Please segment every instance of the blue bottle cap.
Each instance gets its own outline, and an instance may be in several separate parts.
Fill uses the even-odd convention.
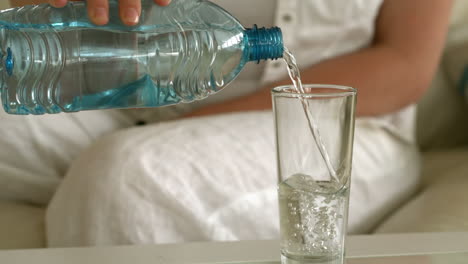
[[[245,34],[250,52],[249,61],[257,61],[258,64],[262,60],[268,60],[270,59],[275,60],[283,57],[284,49],[283,38],[281,29],[279,27],[265,28],[258,28],[256,24],[254,27],[246,30]]]

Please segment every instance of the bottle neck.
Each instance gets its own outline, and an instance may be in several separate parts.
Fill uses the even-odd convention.
[[[246,41],[246,55],[249,61],[254,61],[258,63],[262,60],[275,60],[283,57],[284,49],[283,38],[281,29],[277,27],[268,28],[258,28],[255,24],[254,27],[249,29],[245,29],[244,37]]]

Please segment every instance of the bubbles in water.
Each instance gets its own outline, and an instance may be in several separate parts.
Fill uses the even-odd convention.
[[[339,254],[342,245],[339,243],[342,239],[344,227],[344,218],[341,214],[344,210],[346,204],[347,190],[337,190],[336,185],[330,184],[318,184],[310,180],[312,177],[300,174],[289,177],[286,181],[280,183],[278,191],[279,195],[281,233],[282,249],[287,251],[289,254],[308,255],[330,255]]]

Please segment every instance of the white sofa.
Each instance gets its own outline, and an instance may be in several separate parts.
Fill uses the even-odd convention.
[[[450,231],[468,231],[468,211],[465,206],[468,202],[468,129],[468,103],[457,91],[457,84],[460,78],[462,68],[468,64],[468,0],[458,0],[454,9],[452,24],[445,54],[436,77],[430,90],[419,104],[418,121],[418,137],[421,148],[424,153],[423,184],[419,193],[396,210],[390,215],[374,230],[378,233]],[[4,201],[0,201],[0,249],[36,248],[45,247],[44,216],[45,209],[25,204]]]

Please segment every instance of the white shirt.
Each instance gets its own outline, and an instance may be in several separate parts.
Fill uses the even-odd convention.
[[[236,0],[211,0],[233,14],[246,27],[250,27],[254,24],[267,27],[277,26],[282,29],[285,45],[295,56],[300,67],[303,68],[310,67],[324,60],[341,55],[359,50],[369,45],[374,37],[375,29],[375,22],[381,7],[383,0]],[[280,60],[259,63],[248,63],[238,77],[228,86],[218,93],[203,100],[192,103],[160,108],[156,110],[148,110],[148,114],[144,114],[145,110],[139,110],[138,115],[147,121],[173,119],[200,107],[248,95],[260,89],[267,84],[287,77],[287,71],[284,62]],[[357,126],[379,127],[391,133],[404,142],[413,144],[415,140],[415,106],[409,106],[403,110],[383,116],[357,119]],[[359,97],[359,87],[353,87],[358,89],[358,99]]]
[[[376,19],[380,10],[383,0],[239,0],[235,1],[229,0],[213,0],[218,4],[223,7],[237,18],[247,27],[256,24],[267,27],[278,26],[282,29],[285,46],[293,52],[301,68],[309,67],[327,59],[362,49],[370,44],[374,36]],[[260,64],[250,63],[233,83],[218,94],[207,99],[207,103],[245,95],[263,87],[267,83],[287,78],[286,66],[282,60],[265,62]],[[413,143],[415,139],[415,106],[410,106],[400,111],[383,116],[368,118],[358,118],[357,123],[363,123],[367,126],[380,126],[405,141]],[[259,73],[263,73],[259,79]]]

